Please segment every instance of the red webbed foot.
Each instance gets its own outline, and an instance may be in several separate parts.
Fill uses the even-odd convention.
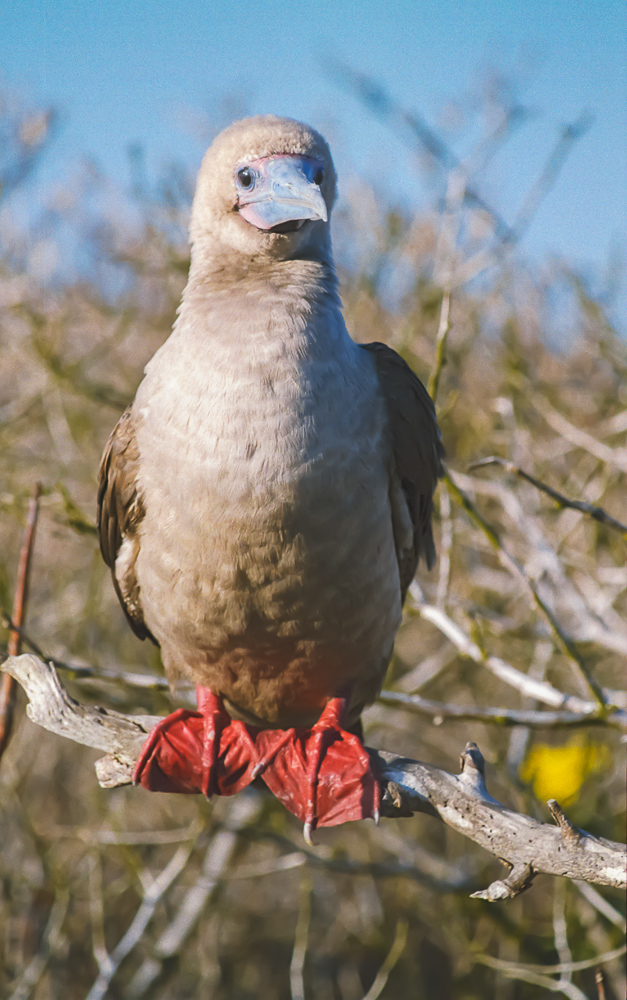
[[[353,820],[373,817],[378,822],[380,789],[367,751],[357,736],[343,729],[342,723],[346,710],[346,699],[334,698],[329,701],[317,723],[310,729],[293,729],[282,731],[262,730],[256,737],[258,762],[253,771],[255,775],[259,773],[272,792],[290,811],[304,822],[304,838],[311,844],[311,832],[318,826],[331,826]]]
[[[198,712],[179,709],[159,722],[150,733],[133,770],[133,781],[152,791],[187,793],[191,794],[200,792],[209,797],[213,794],[232,795],[245,787],[254,779],[254,769],[258,759],[254,742],[254,736],[242,722],[232,721],[223,706],[222,700],[207,688],[197,686]]]

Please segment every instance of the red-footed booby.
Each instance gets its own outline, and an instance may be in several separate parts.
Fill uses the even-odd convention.
[[[432,501],[443,453],[432,400],[400,355],[380,343],[358,345],[348,335],[341,311],[331,249],[329,218],[336,194],[336,174],[327,144],[315,130],[290,119],[264,116],[239,121],[219,135],[203,159],[192,210],[190,274],[173,332],[149,363],[135,399],[110,436],[101,461],[98,521],[101,549],[126,616],[137,635],[157,642],[171,686],[183,678],[197,684],[198,712],[176,710],[151,732],[135,769],[135,781],[152,790],[233,794],[260,774],[274,793],[305,823],[306,838],[314,827],[378,814],[379,788],[367,752],[352,729],[381,688],[400,621],[403,599],[421,556],[429,568],[436,558],[431,525]]]

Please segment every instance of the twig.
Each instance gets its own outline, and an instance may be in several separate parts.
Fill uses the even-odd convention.
[[[373,879],[402,878],[413,881],[434,891],[469,892],[474,886],[479,865],[467,859],[454,863],[446,862],[415,845],[412,853],[419,856],[420,864],[394,860],[379,862],[361,862],[348,857],[339,856],[332,847],[317,845],[311,850],[304,848],[296,852],[294,842],[275,833],[259,832],[249,827],[247,834],[251,839],[272,841],[290,853],[283,858],[263,866],[247,866],[224,878],[229,880],[242,878],[263,875],[275,870],[282,870],[285,857],[292,859],[284,866],[290,868],[305,865],[332,873],[352,876],[366,876]],[[397,796],[395,809],[402,809],[402,791],[391,783],[387,785]],[[389,847],[390,829],[385,831],[384,844]],[[403,840],[403,848],[407,854],[407,845]],[[394,814],[398,819],[401,815],[397,810]],[[375,756],[378,751],[370,750]]]
[[[506,978],[515,979],[534,985],[551,992],[563,993],[570,1000],[588,1000],[588,997],[580,990],[571,983],[563,980],[555,980],[547,976],[532,972],[527,971],[522,967],[518,967],[513,964],[507,972],[505,969],[503,973]]]
[[[37,953],[32,959],[22,974],[9,1000],[26,1000],[35,989],[43,974],[50,958],[62,943],[61,928],[66,915],[69,901],[69,892],[65,889],[57,891],[44,932],[40,947]]]
[[[369,750],[384,793],[381,808],[381,816],[398,817],[421,811],[434,816],[497,857],[504,859],[516,873],[528,865],[533,875],[540,872],[618,887],[625,887],[627,853],[624,846],[577,830],[577,836],[565,836],[561,830],[505,808],[489,795],[485,786],[483,758],[474,744],[468,744],[462,755],[462,773],[457,777],[430,765],[407,759],[391,752]],[[30,719],[53,732],[80,743],[106,750],[108,755],[96,763],[97,776],[103,788],[130,783],[133,768],[148,731],[158,719],[145,716],[127,716],[101,708],[83,706],[67,696],[53,668],[29,654],[6,661],[2,669],[10,671],[24,688],[30,702],[27,711]],[[523,888],[512,883],[508,884],[499,880],[484,893],[484,899],[503,899],[503,886],[510,897]],[[90,1000],[104,994],[95,993]]]
[[[145,960],[135,974],[129,988],[129,995],[138,998],[149,992],[160,975],[165,962],[180,952],[185,942],[196,926],[210,899],[218,886],[226,877],[226,873],[236,851],[240,831],[256,821],[261,810],[260,796],[253,790],[248,790],[230,804],[229,815],[222,828],[213,836],[204,858],[201,873],[187,892],[172,919],[157,941],[151,958]]]
[[[452,563],[451,558],[454,531],[451,513],[450,494],[445,490],[440,493],[440,502],[441,536],[439,556],[439,571],[436,601],[437,607],[444,607],[450,587]]]
[[[532,405],[548,424],[559,434],[576,446],[588,452],[601,461],[627,473],[627,449],[612,448],[602,443],[582,429],[575,426],[549,404],[545,399],[531,398]]]
[[[399,920],[396,927],[394,939],[391,947],[369,990],[364,996],[363,1000],[378,1000],[388,980],[390,973],[401,956],[407,942],[408,922],[405,920]]]
[[[519,242],[534,216],[541,202],[554,185],[573,144],[588,131],[594,120],[593,116],[588,112],[583,111],[575,122],[564,127],[540,175],[526,196],[520,209],[507,241],[511,243]]]
[[[461,655],[485,667],[498,678],[523,694],[572,714],[586,717],[589,723],[596,716],[601,721],[607,721],[608,715],[612,715],[614,723],[624,724],[627,720],[627,715],[621,708],[614,717],[611,706],[603,717],[599,716],[597,703],[574,696],[565,694],[546,681],[536,679],[524,673],[498,657],[486,654],[442,609],[426,603],[418,585],[415,580],[410,587],[409,593],[420,616],[435,625],[457,648]],[[603,690],[603,696],[606,704],[612,706],[614,693]]]
[[[536,587],[515,559],[505,550],[497,531],[484,518],[465,492],[455,483],[449,472],[445,471],[442,478],[451,492],[476,525],[479,527],[495,550],[501,563],[521,584],[531,600],[541,612],[549,624],[561,647],[566,654],[576,665],[597,703],[599,714],[604,714],[607,708],[602,689],[588,668],[572,639],[565,632],[554,614],[540,595]]]
[[[451,289],[448,285],[444,290],[442,299],[439,324],[435,344],[435,350],[436,354],[434,366],[428,382],[428,391],[434,402],[436,402],[441,374],[446,361],[446,348],[450,326]]]
[[[474,463],[469,467],[469,471],[493,465],[499,465],[509,474],[513,474],[529,483],[552,498],[561,509],[572,509],[588,515],[600,523],[619,532],[627,541],[627,526],[610,515],[601,507],[582,501],[571,500],[550,486],[544,483],[521,468],[510,462],[497,456],[491,456],[480,461]]]
[[[304,970],[311,917],[313,886],[308,872],[305,872],[301,881],[300,904],[294,939],[294,943],[290,968],[290,988],[292,1000],[305,1000],[304,975]]]
[[[383,691],[377,700],[384,705],[402,708],[430,718],[437,724],[448,719],[471,720],[507,726],[527,725],[533,728],[565,728],[602,723],[627,729],[627,712],[619,708],[602,719],[595,715],[596,707],[594,703],[561,692],[548,683],[536,681],[499,658],[487,655],[440,609],[419,601],[419,591],[414,583],[411,594],[422,617],[436,625],[457,647],[462,656],[484,666],[496,676],[524,694],[560,708],[558,712],[531,711],[457,706],[428,700],[416,695],[393,691]],[[110,668],[68,663],[46,656],[34,641],[21,631],[23,639],[39,657],[57,670],[66,671],[74,678],[117,681],[144,690],[170,690],[167,680],[159,675],[118,671]],[[611,705],[614,692],[604,691],[605,698]],[[5,615],[5,619],[11,628],[12,620]]]
[[[561,974],[561,978],[569,982],[572,982],[572,970],[567,967],[572,964],[573,958],[568,939],[566,917],[566,896],[565,885],[562,881],[556,880],[554,886],[553,927],[554,946],[561,964],[566,967]]]
[[[19,629],[23,624],[26,616],[31,562],[36,530],[41,489],[40,483],[36,483],[33,489],[29,506],[25,531],[19,560],[16,589],[12,618],[18,627],[11,630],[9,638],[8,651],[10,656],[18,656],[21,649],[21,642]],[[0,688],[0,759],[9,742],[13,726],[16,692],[15,681],[8,673],[2,677]]]
[[[31,636],[22,628],[16,625],[12,618],[0,608],[0,617],[4,626],[18,634],[23,644],[27,646],[41,659],[53,665],[56,670],[61,670],[70,674],[72,679],[76,678],[113,681],[118,681],[124,684],[143,689],[169,691],[169,684],[165,677],[152,674],[123,671],[105,667],[100,665],[96,666],[66,662],[47,655]]]
[[[88,855],[89,891],[89,907],[91,923],[91,932],[92,952],[100,973],[104,973],[112,962],[106,946],[105,935],[105,923],[103,889],[102,864],[99,851],[91,850]]]
[[[87,1000],[100,1000],[104,997],[113,978],[123,961],[141,938],[158,904],[172,884],[184,870],[194,846],[193,842],[179,847],[168,864],[150,884],[145,888],[142,901],[131,924],[110,955],[108,960],[102,960],[99,974],[87,996]],[[199,826],[196,834],[200,832]]]
[[[592,886],[586,883],[576,883],[575,884],[578,891],[587,901],[592,906],[607,920],[616,927],[625,935],[627,928],[627,922],[624,916],[614,907]]]
[[[448,171],[455,170],[462,165],[458,157],[420,115],[414,112],[409,112],[394,100],[381,84],[366,74],[358,72],[342,61],[335,59],[325,61],[335,78],[349,85],[371,112],[396,129],[400,125],[399,136],[407,129],[411,137],[413,148],[417,143],[424,149]],[[512,240],[513,234],[511,229],[493,208],[486,203],[476,190],[466,186],[464,194],[465,201],[469,202],[488,215],[499,238],[504,242]]]
[[[627,714],[621,710],[603,719],[589,712],[576,713],[567,711],[518,710],[502,708],[463,706],[429,700],[415,694],[393,691],[384,691],[379,695],[378,702],[393,708],[401,708],[428,717],[437,725],[450,721],[469,720],[508,727],[525,726],[536,729],[541,728],[570,728],[585,725],[611,725],[627,730]]]
[[[497,500],[518,530],[526,540],[536,566],[536,572],[540,571],[552,581],[554,599],[567,610],[571,618],[576,624],[577,633],[572,638],[579,642],[596,642],[608,649],[627,656],[627,628],[618,613],[608,611],[607,596],[603,591],[597,591],[597,596],[604,596],[604,615],[591,609],[583,595],[581,585],[577,587],[572,578],[568,576],[554,548],[540,530],[535,519],[526,517],[514,491],[505,488],[501,483],[457,473],[455,477],[457,485],[467,492],[480,494]],[[585,587],[591,588],[595,586],[589,574],[585,574],[581,579]],[[621,577],[621,590],[627,580],[627,572],[621,568],[617,570]],[[611,628],[607,620],[608,614],[612,614],[613,622]],[[500,592],[503,584],[498,584]]]
[[[509,777],[518,785],[520,781],[520,772],[528,752],[532,734],[532,727],[524,725],[513,729],[508,742],[506,760]],[[546,675],[546,669],[552,655],[553,650],[552,643],[541,640],[535,643],[533,656],[528,669],[529,676],[534,680],[543,681]],[[522,698],[522,709],[529,711],[534,711],[538,709],[537,699]]]
[[[565,963],[558,963],[551,965],[520,964],[508,962],[491,956],[479,954],[474,956],[474,961],[504,971],[509,971],[522,968],[527,971],[543,974],[558,974],[564,972],[573,972],[582,971],[620,958],[627,950],[627,945],[623,945],[607,953],[583,960]]]

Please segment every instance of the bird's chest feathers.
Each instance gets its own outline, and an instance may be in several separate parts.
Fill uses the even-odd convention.
[[[138,392],[139,438],[147,512],[159,505],[159,521],[190,535],[202,529],[203,537],[223,534],[239,545],[258,533],[297,535],[310,534],[323,509],[343,507],[356,492],[380,488],[382,415],[373,403],[373,377],[360,349],[350,341],[333,309],[316,317],[315,332],[305,311],[285,317],[271,302],[266,309],[240,315],[238,324],[224,311],[208,317],[209,331],[182,329],[167,342],[147,370],[147,392]]]

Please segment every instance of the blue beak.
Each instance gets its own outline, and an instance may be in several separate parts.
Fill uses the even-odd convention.
[[[328,217],[327,208],[320,189],[323,178],[323,164],[315,158],[295,155],[276,155],[241,164],[236,168],[235,175],[239,212],[248,223],[261,230],[270,230],[277,226],[292,222],[302,224],[307,220],[321,220],[326,222]],[[294,229],[301,227],[295,224]]]

